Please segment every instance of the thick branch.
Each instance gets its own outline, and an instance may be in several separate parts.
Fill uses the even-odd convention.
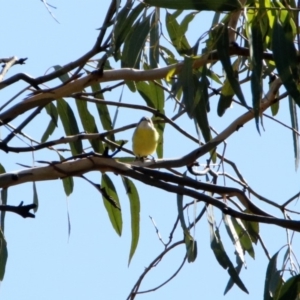
[[[278,219],[273,217],[269,217],[265,215],[255,215],[238,212],[229,207],[224,203],[214,198],[187,188],[176,185],[169,184],[135,170],[128,164],[119,163],[113,159],[96,156],[96,157],[91,156],[83,159],[61,163],[53,163],[46,167],[39,167],[12,173],[7,173],[0,176],[0,187],[4,188],[10,186],[33,181],[41,181],[52,180],[72,176],[79,176],[85,173],[96,170],[103,172],[112,172],[133,178],[147,184],[173,193],[186,195],[212,205],[220,209],[224,213],[240,219],[270,224],[274,224],[279,226],[297,231],[300,231],[300,221],[295,221]],[[184,180],[181,184],[184,185]]]
[[[40,93],[30,96],[1,114],[0,115],[0,125],[8,122],[27,111],[33,108],[41,105],[45,105],[56,99],[57,99],[69,96],[74,93],[79,92],[89,86],[96,83],[121,80],[141,81],[162,79],[165,78],[170,71],[175,69],[174,74],[178,74],[182,68],[183,62],[171,65],[166,67],[149,70],[138,70],[125,68],[121,69],[102,71],[104,73],[94,72],[84,77],[52,90],[50,91],[40,91]],[[216,51],[212,51],[212,52],[201,57],[202,58],[195,59],[193,67],[198,68],[208,63],[217,61],[219,59]],[[234,55],[249,56],[249,49],[235,46],[231,46],[229,50],[230,55]],[[264,53],[264,59],[272,59],[272,54],[268,53]],[[54,78],[62,74],[58,73]],[[82,62],[85,60],[81,58]],[[65,68],[64,69],[64,73],[66,73]],[[1,89],[1,82],[0,87]]]

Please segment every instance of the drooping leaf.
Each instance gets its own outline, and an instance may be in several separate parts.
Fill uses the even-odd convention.
[[[129,255],[128,266],[134,254],[138,244],[140,228],[140,202],[138,192],[134,184],[131,180],[126,177],[122,176],[122,180],[127,194],[129,198],[130,203],[131,221],[131,235],[132,233],[131,246]]]
[[[123,8],[119,13],[118,15],[116,24],[114,32],[115,46],[115,57],[116,61],[118,58],[118,54],[119,50],[125,39],[129,34],[133,24],[137,19],[145,7],[146,6],[142,3],[139,4],[133,8],[132,7],[134,3],[134,1],[127,1],[126,5]]]
[[[180,24],[180,31],[184,34],[188,31],[188,27],[190,23],[194,18],[197,13],[196,12],[192,12],[187,14],[186,14],[183,19],[181,23]]]
[[[214,219],[213,212],[210,204],[207,210],[207,217],[210,229],[210,237],[211,249],[212,249],[217,260],[222,267],[227,270],[233,282],[239,286],[244,292],[248,293],[247,289],[246,288],[241,280],[237,271],[234,267],[227,254],[225,250],[222,242],[220,236],[219,231],[214,225]],[[227,287],[225,291],[226,291],[228,287]]]
[[[172,9],[185,10],[189,9],[198,10],[203,11],[201,10],[218,11],[231,11],[242,8],[241,7],[241,5],[239,1],[235,0],[229,0],[231,1],[225,0],[183,0],[144,0],[144,4],[145,3],[152,6],[160,7]]]
[[[178,61],[175,56],[173,52],[169,49],[161,45],[159,45],[160,51],[161,56],[166,64],[166,65],[170,65],[173,64],[178,63]],[[166,77],[168,77],[167,75]]]
[[[233,287],[234,283],[233,279],[231,278],[230,278],[226,287],[224,291],[224,295],[227,294],[228,291]],[[237,275],[238,273],[239,275],[242,268],[243,264],[240,260],[236,268],[235,269],[237,273]]]
[[[187,54],[188,54],[191,48],[184,33],[185,28],[181,27],[177,21],[176,18],[176,11],[173,15],[167,12],[166,15],[166,27],[171,40],[173,45],[177,51],[180,55]]]
[[[228,263],[228,259],[229,259],[226,253],[222,243],[218,236],[217,231],[214,227],[214,223],[211,221],[215,219],[214,218],[212,214],[212,208],[210,213],[208,213],[208,221],[210,228],[210,245],[217,260],[220,265],[225,269],[227,269],[229,265]]]
[[[140,81],[141,82],[136,82],[136,84],[138,91],[145,101],[147,105],[148,106],[156,109],[161,112],[165,111],[164,110],[164,93],[161,87],[158,86],[152,82],[148,82]]]
[[[2,205],[6,205],[7,204],[8,194],[8,188],[2,188],[1,191],[1,203]],[[5,211],[1,211],[0,218],[0,224],[2,232],[4,233],[5,223],[5,217],[6,213]],[[5,173],[3,172],[1,172],[3,170],[1,170],[0,169],[0,173]],[[2,167],[4,169],[1,164],[0,163],[0,167]]]
[[[150,65],[152,69],[156,68],[158,67],[159,59],[159,37],[160,39],[159,32],[159,8],[156,8],[151,18],[150,42],[149,57]]]
[[[139,69],[140,63],[141,54],[150,31],[150,21],[151,15],[141,19],[133,25],[128,36],[127,36],[125,40],[124,47],[122,55],[122,67],[129,67]]]
[[[187,229],[187,227],[185,223],[183,212],[183,195],[181,194],[177,194],[177,206],[178,216],[182,229],[185,230]]]
[[[231,64],[229,53],[229,38],[228,29],[226,25],[224,26],[220,26],[216,29],[217,31],[218,37],[216,45],[218,54],[223,67],[226,73],[226,77],[230,83],[231,86],[236,95],[240,101],[243,105],[247,106],[246,102],[244,97],[239,83],[235,73]]]
[[[57,100],[57,111],[63,125],[65,133],[69,136],[72,135],[77,135],[79,134],[79,130],[76,119],[72,110],[68,103],[62,98]],[[80,139],[75,140],[77,141],[71,142],[70,141],[70,146],[72,154],[72,155],[81,154],[83,151],[82,147],[82,143]]]
[[[120,204],[118,196],[116,190],[112,181],[108,176],[107,174],[102,174],[101,187],[102,191],[102,198],[107,212],[112,225],[114,229],[119,236],[121,236],[122,232],[122,217],[120,209]],[[112,203],[113,201],[115,204],[114,206]],[[110,202],[107,198],[107,197],[109,197]],[[106,196],[103,195],[105,193]]]
[[[193,58],[189,57],[186,56],[184,59],[184,63],[182,69],[179,74],[178,76],[179,80],[179,83],[182,89],[183,93],[183,95],[182,100],[185,106],[187,113],[190,118],[193,118],[194,114],[195,107],[197,106],[198,101],[200,101],[200,97],[195,97],[196,95],[197,90],[198,86],[198,79],[193,73]]]
[[[247,251],[250,256],[254,259],[255,258],[255,254],[254,249],[252,245],[252,241],[250,236],[241,220],[231,217],[232,223],[235,229],[242,247],[244,251]]]
[[[229,80],[225,79],[224,83],[221,90],[221,94],[219,100],[217,110],[218,116],[223,116],[226,110],[226,109],[230,107],[233,99],[234,93],[234,92],[230,84]]]
[[[50,135],[52,135],[52,134],[57,126],[58,117],[58,113],[56,108],[54,104],[52,102],[48,104],[47,104],[45,108],[45,109],[47,113],[51,118],[47,127],[41,139],[42,144],[43,143],[47,141]]]
[[[248,294],[249,294],[248,290],[247,289],[240,278],[236,268],[235,268],[231,262],[230,260],[229,263],[229,267],[227,271],[231,278],[234,283],[243,291]]]
[[[194,117],[198,124],[205,141],[208,142],[211,138],[211,134],[207,113],[209,110],[209,101],[208,88],[209,84],[208,80],[205,75],[207,73],[205,72],[206,68],[203,68],[202,73],[201,80],[197,82],[197,87],[196,98],[199,98],[199,101],[194,101],[197,103],[195,109],[194,107],[193,113]]]
[[[272,104],[270,108],[271,108],[272,116],[276,116],[278,113],[280,105],[279,104],[280,102],[278,101],[276,102],[273,104]]]
[[[0,174],[6,173],[5,169],[1,163],[0,164]]]
[[[69,77],[68,73],[64,73],[66,74],[62,74],[57,77],[63,82],[65,82],[69,80]],[[58,71],[63,68],[59,65],[56,65],[54,66],[53,67],[55,71]]]
[[[76,99],[76,103],[77,109],[82,125],[84,129],[87,133],[98,133],[98,131],[95,120],[92,114],[90,113],[88,109],[87,102],[85,101]],[[94,140],[89,140],[89,141],[92,146],[94,151],[100,154],[102,149],[103,152],[103,147],[101,148],[102,144],[101,141],[93,139]]]
[[[258,17],[253,19],[251,28],[250,43],[250,57],[252,65],[251,81],[252,99],[252,105],[254,113],[256,126],[258,132],[260,132],[259,125],[260,110],[260,106],[262,95],[262,80],[263,58],[263,37],[260,26],[260,22]]]
[[[292,277],[287,280],[282,286],[280,290],[280,292],[277,299],[280,300],[286,300],[295,299],[299,299],[300,289],[300,274],[297,275]]]
[[[69,196],[73,191],[74,186],[74,182],[73,177],[69,176],[68,177],[62,178],[63,185],[65,194],[67,195],[65,196]],[[58,153],[60,160],[61,161],[63,161],[65,159],[62,155]]]
[[[269,262],[266,273],[264,289],[264,300],[269,300],[273,299],[273,297],[277,288],[277,286],[275,287],[271,285],[272,279],[275,275],[276,277],[277,269],[277,259],[279,252],[279,251],[275,253]]]
[[[207,77],[211,78],[212,80],[221,85],[222,83],[222,82],[219,77],[215,72],[212,71],[214,70],[206,69],[206,73]]]
[[[8,255],[7,247],[7,243],[4,236],[2,229],[0,229],[0,281],[3,281],[5,273],[6,266]]]
[[[250,221],[241,220],[245,227],[247,231],[250,236],[253,243],[257,244],[259,233],[259,224],[258,222]],[[246,213],[252,213],[248,210],[243,211]]]
[[[221,93],[218,104],[217,111],[219,117],[223,116],[225,112],[231,105],[235,93],[232,87],[231,86],[230,82],[227,77],[226,78],[222,86]],[[233,67],[234,75],[237,79],[238,77],[238,72],[240,61],[240,60],[238,57],[234,62],[232,66]]]
[[[278,18],[274,23],[272,39],[272,46],[274,58],[279,75],[282,81],[284,86],[289,94],[294,100],[299,107],[300,105],[300,93],[297,87],[294,76],[296,76],[294,71],[292,74],[292,71],[295,67],[295,54],[296,50],[292,39],[291,39],[289,33],[288,35]]]
[[[33,211],[36,213],[38,209],[39,203],[37,191],[35,182],[33,182],[33,202],[36,206]]]
[[[294,129],[298,132],[299,132],[298,123],[297,111],[296,106],[294,101],[290,96],[289,98],[289,107],[291,122],[293,130]],[[299,138],[298,134],[294,131],[292,131],[293,143],[294,152],[295,162],[295,169],[297,170],[299,163],[300,156],[299,153]]]
[[[191,235],[188,230],[185,230],[184,233],[184,237],[187,253],[187,259],[189,263],[193,262],[196,260],[197,256],[197,242]]]
[[[185,223],[183,211],[183,195],[181,194],[177,194],[177,207],[178,215],[181,226],[183,230],[185,244],[186,246],[187,256],[188,262],[193,262],[196,260],[197,254],[197,244],[193,237],[191,235]]]
[[[159,158],[163,158],[164,142],[164,135],[165,123],[159,122],[154,124],[155,128],[157,131],[159,135],[159,138],[156,150],[157,157]],[[153,118],[153,122],[154,121],[158,118]]]
[[[104,101],[104,103],[97,103],[96,105],[98,113],[102,126],[104,130],[108,131],[113,129],[112,122],[112,120],[107,106]],[[91,84],[91,88],[94,93],[97,92],[101,91],[101,87],[99,83],[96,83],[92,85]],[[115,143],[115,138],[114,134],[110,134],[106,137]],[[100,150],[101,154],[104,150],[104,147],[102,141],[97,141],[100,143],[99,148],[100,146]],[[98,93],[97,96],[99,98],[105,100],[104,96],[102,93]],[[114,150],[113,146],[111,149]]]
[[[246,266],[246,263],[244,255],[244,251],[241,245],[239,237],[232,222],[232,220],[229,215],[223,215],[223,219],[226,226],[226,229],[230,238],[234,245],[235,249],[235,254],[239,256],[240,261]]]

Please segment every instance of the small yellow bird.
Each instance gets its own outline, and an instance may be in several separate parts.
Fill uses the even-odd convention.
[[[133,152],[135,156],[141,158],[146,157],[154,152],[156,149],[159,137],[159,135],[154,126],[151,119],[147,117],[143,117],[138,124],[134,132],[132,139],[132,146]]]

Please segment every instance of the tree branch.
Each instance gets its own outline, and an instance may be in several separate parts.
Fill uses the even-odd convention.
[[[83,89],[96,83],[121,80],[141,81],[162,79],[166,77],[171,70],[174,70],[174,74],[178,74],[181,70],[183,66],[183,61],[169,66],[150,70],[139,70],[126,68],[113,70],[107,70],[100,74],[98,72],[94,72],[84,77],[69,83],[68,85],[62,86],[49,91],[40,91],[40,93],[30,96],[1,114],[0,115],[0,119],[3,125],[4,124],[12,120],[21,114],[37,106],[47,104],[54,100],[69,96],[74,93],[82,91]],[[218,55],[216,51],[213,51],[195,60],[193,66],[194,68],[198,68],[208,63],[214,62],[219,59]],[[62,75],[71,70],[66,66],[60,70],[49,74],[47,80],[38,78],[33,81],[37,84],[50,80]],[[234,55],[249,56],[249,49],[235,46],[230,47],[229,51],[230,55]],[[72,69],[79,65],[78,61],[80,60],[81,64],[86,61],[82,58],[90,57],[89,53],[83,57],[76,61]],[[263,58],[271,60],[273,57],[271,53],[264,52]],[[0,89],[5,82],[0,83]],[[50,76],[51,74],[55,74],[55,76]]]
[[[4,205],[0,205],[0,211],[8,212],[12,212],[17,214],[23,217],[24,218],[35,218],[35,215],[30,212],[31,209],[35,209],[37,207],[36,204],[23,205],[23,202],[21,202],[18,206]]]

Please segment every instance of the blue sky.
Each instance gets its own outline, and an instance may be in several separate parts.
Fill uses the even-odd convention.
[[[81,179],[75,179],[74,194],[66,198],[61,181],[38,182],[37,187],[40,205],[35,219],[23,219],[16,215],[7,213],[5,231],[9,254],[5,278],[0,287],[1,300],[21,299],[42,300],[63,299],[125,299],[144,268],[163,250],[149,216],[153,218],[164,240],[167,240],[176,216],[176,196],[137,183],[141,204],[141,234],[138,248],[128,268],[128,259],[130,244],[130,226],[129,203],[119,176],[108,174],[117,187],[122,207],[124,224],[122,238],[118,237],[112,228],[103,205],[102,198],[98,192]],[[2,25],[0,31],[2,42],[0,57],[18,56],[19,58],[28,57],[25,65],[13,67],[6,77],[23,71],[34,77],[50,72],[51,66],[64,64],[76,59],[92,47],[110,1],[83,1],[49,2],[58,8],[53,11],[60,24],[56,23],[40,1],[7,1],[2,4]],[[249,185],[259,193],[278,203],[282,203],[299,191],[299,172],[295,172],[291,131],[266,118],[260,136],[257,132],[253,121],[247,124],[227,140],[226,157],[236,162]],[[155,292],[139,296],[144,299],[159,299],[199,297],[203,299],[221,299],[228,280],[227,272],[218,265],[210,248],[208,225],[204,217],[196,228],[195,237],[198,242],[198,257],[195,263],[185,265],[180,274],[167,285]],[[262,299],[265,273],[268,262],[260,246],[255,246],[255,262],[247,255],[247,270],[242,270],[241,277],[250,293],[248,297],[235,286],[223,299]],[[182,246],[165,258],[163,262],[150,272],[142,285],[142,290],[155,287],[172,275],[181,263],[186,249]],[[41,151],[34,154],[0,154],[0,161],[8,171],[23,169],[17,163],[37,165],[36,160],[57,160],[56,155]],[[164,158],[179,157],[198,147],[188,141],[181,142],[175,138],[176,132],[166,125]],[[263,225],[260,230],[271,256],[286,242],[286,233],[274,226]],[[223,119],[215,116],[217,98],[212,98],[211,103],[210,123],[219,133],[244,111],[236,105],[227,111]],[[22,200],[29,204],[33,197],[32,183],[28,183],[8,189],[8,203],[17,205]],[[47,115],[43,112],[37,118],[34,123],[27,128],[26,133],[39,140],[48,121]],[[145,114],[139,111],[133,113],[121,108],[116,127],[137,121]],[[26,85],[20,83],[1,91],[2,104]],[[289,124],[288,104],[285,99],[280,105],[280,112],[276,118]],[[138,94],[132,94],[124,89],[123,101],[130,103],[145,104]],[[234,248],[227,235],[223,225],[221,231],[227,252],[234,262]],[[195,136],[194,123],[184,117],[178,124]],[[210,24],[210,14],[200,14],[196,19],[196,24]],[[106,99],[118,101],[121,90],[105,94]],[[174,104],[169,99],[166,103],[166,111],[169,117],[173,116]],[[118,139],[131,139],[132,130],[118,134]],[[188,34],[193,42],[198,38],[199,31],[194,29]],[[88,176],[96,182],[100,182],[100,173],[93,172]],[[50,139],[58,138],[65,134],[59,129]],[[68,211],[71,219],[71,235],[68,237]],[[250,90],[244,90],[247,102],[251,103]],[[299,242],[295,238],[294,250],[299,254]],[[7,134],[6,129],[1,129],[0,133],[3,138]],[[182,233],[178,231],[174,240],[180,240]],[[254,200],[260,207],[267,208],[264,204]],[[197,211],[201,210],[203,204],[198,204]],[[279,216],[279,212],[274,209],[273,213]],[[226,172],[233,172],[227,167]],[[229,186],[234,184],[227,180]]]

